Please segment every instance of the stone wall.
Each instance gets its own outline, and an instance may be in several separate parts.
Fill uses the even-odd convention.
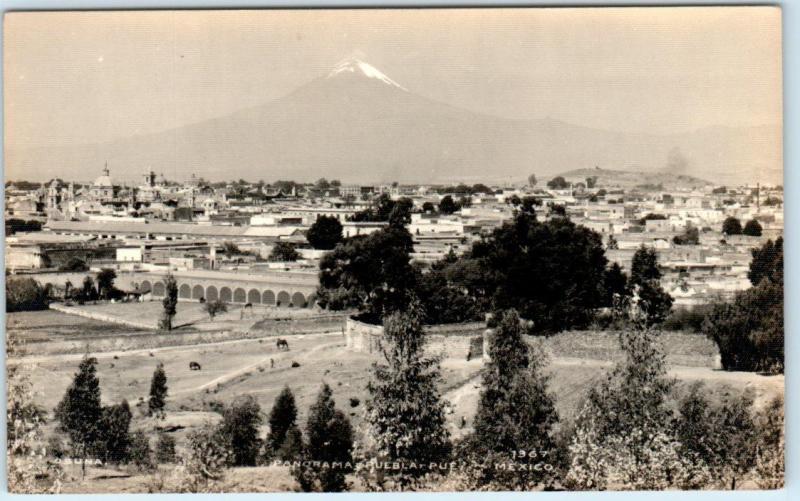
[[[487,330],[484,323],[479,322],[456,324],[443,324],[426,327],[427,341],[426,349],[447,358],[454,358],[473,359],[479,356],[488,361],[488,343]],[[347,348],[354,351],[370,353],[380,352],[380,344],[383,337],[383,327],[358,321],[352,318],[348,317],[345,324],[345,336]]]

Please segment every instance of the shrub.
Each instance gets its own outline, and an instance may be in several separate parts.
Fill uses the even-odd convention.
[[[159,433],[155,452],[156,462],[160,464],[170,463],[174,463],[176,459],[175,442],[174,438],[162,432],[163,433]]]
[[[261,447],[261,441],[258,437],[259,427],[262,421],[261,414],[261,409],[256,399],[248,394],[237,398],[223,413],[223,419],[220,426],[221,432],[230,447],[231,455],[231,465],[236,466],[255,466],[258,452]]]
[[[6,286],[6,312],[42,310],[48,308],[48,291],[32,278],[11,278],[7,277]]]
[[[130,462],[140,470],[145,471],[151,471],[155,466],[152,450],[149,441],[145,432],[141,430],[137,430],[131,434],[130,443]]]
[[[229,444],[219,428],[207,422],[199,429],[189,434],[188,441],[188,452],[183,465],[186,472],[186,484],[184,488],[187,492],[207,492],[212,484],[223,479],[226,466],[231,461]]]

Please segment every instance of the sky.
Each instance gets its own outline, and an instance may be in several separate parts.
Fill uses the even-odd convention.
[[[671,8],[321,10],[68,12],[6,14],[4,30],[5,142],[11,148],[91,143],[159,131],[219,116],[279,98],[316,77],[324,76],[343,58],[355,56],[367,61],[411,92],[469,110],[510,118],[552,118],[595,128],[663,134],[691,131],[702,127],[781,124],[781,13],[778,7],[675,7]]]

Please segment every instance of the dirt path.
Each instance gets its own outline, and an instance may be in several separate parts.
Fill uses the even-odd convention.
[[[178,391],[173,393],[173,395],[183,394],[203,391],[208,388],[212,388],[218,385],[223,384],[265,364],[269,363],[269,359],[280,360],[288,358],[293,354],[291,351],[277,351],[256,362],[235,370],[231,371],[203,384],[199,386]],[[311,355],[325,349],[345,344],[341,342],[331,342],[315,346],[308,350],[300,352],[294,352],[295,356],[290,358],[296,361],[299,360],[307,360]]]

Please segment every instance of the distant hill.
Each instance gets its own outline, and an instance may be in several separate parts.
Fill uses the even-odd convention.
[[[594,168],[589,168],[572,170],[561,174],[568,182],[585,182],[586,178],[597,177],[597,186],[601,188],[622,188],[629,189],[634,187],[655,186],[661,186],[665,190],[681,190],[699,188],[714,184],[708,181],[684,174],[674,174],[666,172],[643,172]]]
[[[677,135],[631,134],[583,127],[551,119],[513,120],[469,111],[416,95],[366,63],[354,59],[338,65],[330,74],[319,77],[278,100],[212,119],[156,133],[135,136],[108,142],[60,147],[14,149],[6,145],[6,175],[8,179],[47,180],[54,177],[75,180],[91,180],[99,174],[106,160],[115,178],[137,179],[150,168],[177,180],[187,180],[193,173],[211,180],[239,179],[258,180],[292,179],[309,182],[323,177],[358,183],[408,182],[415,183],[488,182],[523,182],[532,172],[542,179],[570,169],[599,166],[646,172],[663,170],[688,175],[697,172],[720,183],[761,182],[782,183],[781,126],[740,128],[714,127]],[[680,161],[673,165],[676,150]]]

